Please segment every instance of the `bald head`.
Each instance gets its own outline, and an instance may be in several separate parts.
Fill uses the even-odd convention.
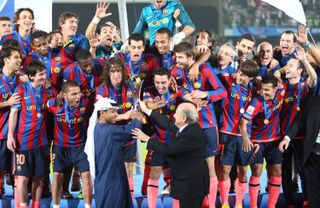
[[[186,103],[182,103],[178,106],[174,115],[175,121],[175,125],[179,128],[180,128],[188,124],[198,123],[198,113],[196,107],[191,103],[184,102]]]

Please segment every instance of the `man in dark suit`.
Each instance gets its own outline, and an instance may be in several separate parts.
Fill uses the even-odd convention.
[[[169,129],[173,134],[172,141],[168,144],[161,143],[151,138],[138,129],[132,130],[133,138],[147,142],[147,148],[165,155],[168,157],[168,161],[171,168],[171,195],[174,199],[178,199],[180,204],[180,208],[200,208],[204,197],[209,193],[209,171],[205,160],[206,154],[206,142],[204,133],[198,124],[198,113],[196,107],[191,103],[183,103],[179,105],[174,116],[175,119],[170,121],[169,118],[147,108],[144,102],[140,102],[141,110],[145,113],[163,129]]]
[[[305,139],[303,145],[303,164],[305,171],[307,183],[307,192],[308,208],[320,208],[320,144],[320,131],[319,133],[320,125],[320,99],[319,95],[314,97],[309,97],[303,109],[297,117],[285,136],[283,140],[279,145],[280,151],[284,151],[289,147],[290,139],[294,138],[301,127],[306,129]]]

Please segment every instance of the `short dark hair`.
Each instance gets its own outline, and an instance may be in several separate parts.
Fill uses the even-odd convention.
[[[74,17],[78,20],[79,20],[79,18],[75,13],[71,12],[65,12],[63,13],[59,16],[58,25],[59,30],[61,31],[61,25],[64,24],[65,24],[66,20],[71,18]]]
[[[164,27],[161,28],[156,31],[156,34],[168,34],[166,35],[170,38],[173,37],[172,33],[168,28]]]
[[[11,21],[10,17],[6,16],[0,16],[0,21],[10,21],[11,23]]]
[[[67,93],[68,92],[70,87],[79,87],[79,84],[78,83],[74,81],[69,80],[65,82],[64,82],[61,88],[61,90],[63,93]]]
[[[81,49],[77,51],[75,55],[75,58],[77,62],[81,61],[82,60],[86,60],[90,58],[92,58],[92,56],[90,52],[88,51],[90,50],[85,49]]]
[[[42,37],[42,38],[46,39],[48,35],[49,34],[44,31],[38,30],[40,31],[36,31],[32,33],[30,39],[30,40],[32,44],[34,40]]]
[[[59,35],[63,36],[61,32],[62,31],[57,30],[53,30],[55,31],[51,31],[47,36],[47,39],[49,43],[52,41],[54,35],[57,34],[61,34]]]
[[[20,8],[14,13],[14,17],[13,22],[15,23],[14,27],[15,31],[18,31],[19,26],[16,22],[18,21],[20,17],[19,17],[21,12],[26,11],[30,12],[33,20],[34,18],[34,13],[32,9],[30,8]]]
[[[7,47],[14,47],[20,51],[20,45],[18,41],[14,39],[10,38],[11,39],[5,39],[2,43],[2,50]]]
[[[6,58],[10,57],[12,54],[12,52],[16,51],[20,53],[20,50],[18,48],[10,46],[2,48],[2,50],[0,52],[0,68],[1,68],[5,65],[4,60]]]
[[[104,82],[106,85],[110,83],[111,83],[110,76],[110,70],[112,65],[116,65],[121,67],[122,71],[121,73],[122,75],[122,84],[124,84],[127,79],[127,75],[125,69],[125,64],[124,60],[116,56],[115,57],[111,57],[107,62],[105,66],[102,74],[102,78]]]
[[[186,42],[182,42],[178,44],[174,46],[174,47],[173,51],[177,53],[184,53],[188,56],[186,57],[194,57],[194,52],[193,47],[190,43]]]
[[[38,73],[36,72],[41,72],[46,69],[45,65],[39,61],[36,60],[31,62],[26,66],[26,74],[29,76],[34,76]]]
[[[295,35],[295,33],[291,30],[287,30],[283,32],[282,31],[281,37],[283,34],[292,35],[293,37],[293,42],[295,43],[297,41]]]
[[[248,40],[254,43],[255,43],[255,39],[253,35],[251,34],[243,34],[238,40],[239,43],[244,39]]]
[[[273,87],[274,88],[278,86],[278,82],[277,78],[273,75],[272,74],[269,74],[265,75],[262,79],[261,83],[263,84],[267,84],[271,83]]]
[[[142,41],[144,46],[145,46],[145,41],[143,35],[140,33],[134,33],[130,35],[128,39],[128,44],[131,45],[131,42],[132,40],[137,41]]]
[[[158,68],[153,71],[153,77],[155,77],[155,75],[163,76],[167,76],[169,80],[171,76],[171,75],[170,71],[162,67]]]
[[[260,70],[260,67],[259,66],[255,61],[251,60],[246,60],[241,64],[240,69],[240,71],[247,76],[251,78],[257,76]]]
[[[100,35],[102,28],[106,27],[110,27],[111,29],[111,25],[107,24],[102,24],[104,25],[99,26],[96,31],[99,35]]]

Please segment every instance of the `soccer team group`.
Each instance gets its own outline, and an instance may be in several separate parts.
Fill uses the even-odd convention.
[[[92,184],[89,165],[84,148],[89,120],[96,100],[102,97],[112,98],[119,105],[117,123],[124,124],[130,122],[130,115],[137,106],[137,100],[144,100],[148,107],[172,118],[179,103],[187,101],[195,104],[199,113],[199,124],[205,133],[207,142],[206,160],[210,175],[210,189],[206,199],[209,207],[215,207],[218,188],[223,208],[230,207],[227,194],[234,189],[236,194],[235,208],[241,207],[248,186],[250,197],[250,207],[258,207],[258,196],[260,189],[260,180],[265,160],[268,178],[268,207],[275,207],[282,187],[288,206],[295,207],[294,194],[296,190],[296,178],[300,178],[306,208],[308,180],[302,166],[302,149],[304,138],[303,130],[294,138],[285,137],[287,131],[304,106],[305,100],[310,96],[319,96],[317,69],[320,64],[319,49],[308,42],[306,27],[300,26],[297,33],[290,31],[283,32],[278,46],[274,47],[268,42],[257,43],[251,34],[243,34],[234,46],[228,42],[217,46],[217,41],[209,31],[203,30],[195,33],[195,27],[180,1],[166,0],[154,0],[152,5],[144,8],[134,31],[123,44],[118,29],[112,22],[100,23],[102,19],[111,15],[108,11],[108,3],[98,3],[94,16],[83,35],[77,33],[79,17],[70,11],[61,14],[58,21],[59,29],[49,33],[39,30],[33,22],[35,18],[31,8],[20,8],[15,12],[13,20],[4,16],[0,16],[0,35],[1,39],[0,66],[0,197],[4,194],[4,174],[9,173],[13,179],[15,207],[28,208],[28,192],[32,192],[32,207],[40,207],[40,199],[49,185],[49,163],[53,163],[54,178],[52,184],[53,207],[59,207],[60,199],[72,197],[68,191],[71,172],[75,178],[81,176],[82,182],[82,193],[86,207],[91,207],[92,195]],[[158,180],[162,174],[166,184],[163,193],[170,193],[170,168],[164,155],[149,151],[146,157],[142,193],[147,195],[149,208],[156,207],[158,192]],[[132,196],[134,192],[133,167],[136,160],[137,142],[129,141],[123,145],[123,157]],[[165,143],[170,143],[171,134],[147,119],[143,129],[153,138]],[[247,168],[251,165],[251,177],[247,179]],[[147,29],[149,35],[147,39],[143,32]]]

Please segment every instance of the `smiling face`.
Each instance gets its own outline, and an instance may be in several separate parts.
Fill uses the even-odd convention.
[[[11,72],[15,72],[19,70],[20,70],[22,60],[21,57],[20,53],[17,51],[12,51],[10,56],[6,58],[4,58],[4,63],[5,63],[4,67],[8,67],[11,71]]]
[[[263,43],[265,44],[261,44],[259,49],[258,54],[259,61],[262,66],[267,66],[271,61],[273,57],[273,54],[272,45],[268,43]]]
[[[254,42],[247,39],[242,39],[241,41],[237,43],[236,47],[238,55],[240,60],[246,60],[248,56],[252,51],[255,43]]]
[[[155,75],[154,78],[154,83],[157,90],[160,95],[163,95],[167,93],[168,92],[169,84],[169,77],[166,75]]]
[[[264,99],[264,100],[268,101],[266,100],[272,100],[275,96],[276,90],[277,92],[277,87],[273,87],[273,84],[271,83],[261,83],[261,93]]]
[[[59,33],[54,33],[52,37],[51,42],[49,43],[51,48],[63,47],[63,38],[61,34]]]
[[[99,120],[101,120],[105,122],[103,123],[114,124],[116,123],[116,119],[118,116],[117,110],[113,108],[107,110],[103,110],[99,111],[100,113],[100,115]]]
[[[68,92],[63,93],[63,96],[65,100],[68,104],[69,107],[74,108],[79,107],[81,98],[81,91],[79,86],[70,86],[67,91]]]
[[[296,58],[291,58],[293,59],[290,59],[287,63],[285,67],[285,77],[288,79],[296,79],[296,78],[300,79],[302,71],[302,68],[299,68],[299,60],[295,59]]]
[[[170,45],[172,40],[168,35],[169,34],[163,33],[156,33],[155,38],[155,44],[158,50],[161,55],[169,53],[170,49]]]
[[[140,61],[142,54],[144,51],[144,45],[142,40],[138,41],[132,40],[130,42],[129,49],[130,57],[131,61]]]
[[[251,80],[249,77],[250,76],[248,76],[241,72],[243,71],[239,70],[236,74],[236,83],[239,84],[244,85],[248,85]]]
[[[60,25],[61,29],[61,32],[65,35],[69,37],[70,37],[76,34],[78,26],[78,19],[75,17],[71,17],[67,19],[66,18],[65,22]]]
[[[290,55],[293,52],[294,48],[294,34],[291,34],[283,33],[280,40],[280,44],[281,52],[282,56],[286,56]]]
[[[29,75],[30,80],[34,85],[34,87],[38,87],[46,85],[45,84],[45,80],[46,82],[47,76],[46,69],[44,68],[42,68],[36,71],[38,72],[34,75],[36,76]]]
[[[33,22],[34,18],[32,14],[27,10],[22,10],[24,11],[21,11],[18,18],[15,23],[19,25],[19,30],[31,30],[31,29],[33,26]]]
[[[234,54],[235,52],[233,48],[229,46],[225,45],[222,45],[218,53],[218,63],[222,68],[230,64],[234,59]]]
[[[193,57],[188,57],[185,53],[181,52],[176,52],[176,63],[177,63],[176,65],[181,69],[187,69],[191,66],[190,62],[191,63],[193,59]]]

